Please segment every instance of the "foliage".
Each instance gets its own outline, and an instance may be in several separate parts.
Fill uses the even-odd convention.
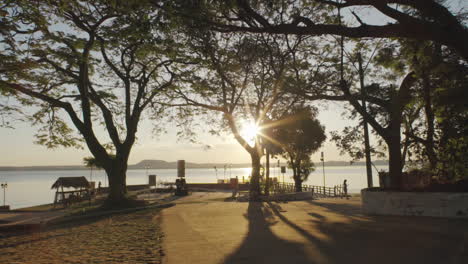
[[[2,52],[2,56],[9,58],[1,63],[6,69],[0,71],[0,90],[14,98],[19,103],[37,111],[29,116],[29,120],[35,125],[40,126],[37,135],[37,143],[53,148],[60,146],[71,147],[80,147],[84,142],[96,159],[104,168],[110,179],[111,199],[123,199],[125,194],[125,173],[131,149],[136,140],[138,124],[145,113],[154,114],[148,111],[150,105],[155,104],[157,98],[173,85],[174,74],[171,68],[174,63],[177,47],[171,39],[176,36],[170,29],[169,24],[157,7],[148,1],[34,1],[8,1],[6,10],[8,19],[2,26],[2,35],[7,36],[2,44],[10,47]],[[115,157],[108,154],[106,144],[101,142],[104,137],[104,142],[111,142],[115,151]],[[97,135],[99,130],[103,130],[107,133]]]
[[[103,168],[103,165],[98,162],[94,157],[87,157],[83,158],[83,163],[84,163],[86,167],[91,168]]]
[[[466,90],[468,68],[467,64],[461,60],[460,56],[449,49],[432,42],[418,42],[408,40],[399,41],[398,45],[392,45],[380,51],[377,62],[388,68],[395,70],[395,65],[402,65],[413,70],[418,80],[414,85],[412,99],[405,111],[405,134],[408,139],[408,160],[426,164],[431,170],[433,174],[444,180],[456,180],[466,176],[468,166],[462,157],[467,155],[466,140],[466,124],[468,120],[468,106],[463,98],[467,97]]]
[[[186,106],[206,110],[202,114],[210,112],[222,113],[220,122],[211,124],[217,126],[217,124],[232,133],[234,137],[251,156],[253,169],[252,186],[259,180],[260,159],[263,154],[263,143],[262,134],[251,142],[243,136],[241,132],[246,123],[254,123],[260,127],[264,127],[274,115],[279,115],[294,105],[301,104],[300,96],[288,93],[296,75],[293,69],[296,62],[294,58],[296,49],[302,42],[302,38],[292,38],[264,35],[223,34],[201,30],[194,31],[191,27],[186,44],[189,49],[187,56],[195,63],[190,69],[190,75],[184,78],[184,84],[174,91],[174,97],[178,101],[175,105]]]
[[[331,131],[331,141],[334,141],[339,150],[341,155],[347,154],[351,157],[352,161],[356,161],[365,158],[365,151],[363,143],[364,142],[364,138],[361,121],[357,126],[348,126],[344,128],[341,132],[337,131]],[[372,155],[379,157],[385,157],[385,153],[382,151],[380,146],[371,146],[370,151]]]
[[[454,6],[452,1],[429,0],[425,1],[356,1],[352,0],[334,1],[327,1],[319,0],[286,2],[282,1],[231,1],[211,2],[208,4],[203,1],[194,2],[180,1],[175,1],[179,11],[183,16],[192,18],[193,23],[201,24],[223,32],[244,32],[310,36],[321,36],[330,34],[354,38],[409,38],[419,41],[433,41],[456,49],[459,55],[468,61],[468,30],[466,26],[467,17],[462,7],[458,14],[453,12]],[[377,13],[383,24],[373,24],[373,16]],[[343,13],[347,16],[340,17]]]
[[[309,175],[314,169],[314,165],[309,157],[321,147],[326,138],[325,129],[315,117],[315,111],[312,107],[291,108],[287,114],[283,115],[279,125],[274,128],[272,133],[274,141],[281,145],[284,152],[282,155],[287,160],[289,165],[293,170],[294,175],[293,176],[297,186],[306,180]]]

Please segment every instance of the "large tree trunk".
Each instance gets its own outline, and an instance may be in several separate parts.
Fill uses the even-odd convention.
[[[434,126],[435,116],[432,106],[431,89],[429,78],[426,73],[424,73],[423,80],[423,88],[424,106],[426,118],[427,126],[427,133],[425,143],[426,154],[427,154],[431,170],[435,170],[438,161],[436,152],[435,151],[434,136],[435,130]]]
[[[298,179],[295,179],[295,191],[298,192],[302,192],[302,181]]]
[[[109,192],[108,201],[113,205],[117,205],[121,202],[128,199],[127,198],[126,177],[126,173],[128,165],[127,162],[127,158],[117,155],[117,157],[111,161],[109,165],[104,168],[107,174],[109,182]]]
[[[294,176],[295,186],[295,191],[298,192],[302,192],[302,181],[300,177],[300,175],[296,175],[298,176]]]
[[[295,191],[298,192],[302,192],[302,182],[300,172],[300,163],[290,163],[292,164],[293,174],[293,179],[295,183]]]
[[[393,137],[389,143],[388,142],[389,154],[389,164],[390,186],[387,186],[393,189],[400,189],[402,186],[402,165],[400,145],[400,136],[396,137],[396,135],[394,139]]]
[[[367,120],[367,116],[363,114],[363,124],[364,136],[365,156],[366,166],[367,178],[368,188],[372,188],[373,186],[372,170],[371,165],[371,160],[370,145],[368,125]],[[364,83],[364,72],[362,66],[362,60],[361,53],[358,53],[359,72],[360,82],[361,93],[363,96],[362,103],[362,107],[364,112],[367,112],[365,97],[367,93],[366,94]]]
[[[251,155],[252,168],[252,173],[250,183],[250,197],[255,200],[259,197],[261,192],[259,178],[260,180],[260,155],[258,155],[258,153],[253,152],[249,154]]]
[[[389,152],[389,168],[390,182],[388,187],[395,189],[400,189],[402,186],[402,165],[401,142],[401,136],[400,134],[401,118],[394,114],[390,121],[390,133],[389,137],[386,142],[388,146]]]

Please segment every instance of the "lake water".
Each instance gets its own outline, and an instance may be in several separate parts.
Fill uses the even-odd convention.
[[[49,203],[53,202],[55,190],[52,190],[51,187],[58,177],[75,176],[86,176],[88,180],[97,182],[101,181],[103,187],[107,186],[107,179],[103,170],[94,170],[92,176],[89,170],[65,170],[63,171],[56,170],[52,171],[0,171],[0,182],[7,182],[8,186],[6,190],[6,204],[14,209]],[[342,184],[345,178],[348,180],[349,190],[352,193],[356,193],[367,186],[366,174],[364,166],[331,166],[325,168],[326,186],[332,186]],[[250,173],[250,168],[235,168],[224,170],[219,168],[217,172],[212,168],[210,169],[186,169],[186,178],[188,183],[215,183],[219,179],[234,177],[238,176],[241,182],[243,175],[247,177]],[[149,169],[148,171],[144,170],[128,170],[127,175],[127,185],[142,184],[148,184],[148,179],[147,174],[157,174],[157,183],[164,182],[174,182],[176,178],[177,172],[175,169]],[[311,174],[305,184],[323,186],[323,176],[322,167],[317,167],[316,171]],[[278,168],[272,168],[270,173],[272,177],[280,175]],[[375,169],[373,172],[374,185],[378,187],[378,178]],[[290,175],[286,173],[284,179],[287,182],[293,182]],[[0,190],[0,203],[3,203],[3,190]],[[387,166],[376,166],[380,170],[386,170]]]

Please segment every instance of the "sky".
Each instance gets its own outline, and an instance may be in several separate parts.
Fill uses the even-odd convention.
[[[144,120],[138,130],[138,140],[133,149],[128,164],[134,164],[145,159],[172,161],[183,159],[190,162],[203,163],[250,163],[250,156],[235,140],[231,134],[227,133],[220,136],[213,136],[207,133],[201,133],[196,138],[201,143],[194,144],[181,140],[176,136],[177,128],[169,126],[167,133],[156,136],[152,134],[152,125],[149,120]],[[92,156],[86,148],[82,150],[71,148],[48,149],[44,146],[34,144],[34,138],[37,128],[28,123],[18,123],[13,124],[14,129],[6,128],[0,128],[0,166],[72,165],[82,164],[83,157]],[[320,110],[318,118],[326,128],[328,138],[330,131],[341,130],[344,126],[355,124],[355,121],[348,120],[341,116],[343,106],[339,103],[330,102],[325,108],[323,103],[320,104]],[[349,157],[340,155],[334,143],[327,140],[322,148],[311,157],[316,164],[320,158],[320,151],[325,152],[325,160],[340,160],[349,161]],[[206,145],[210,145],[212,147],[207,150]]]
[[[139,129],[137,142],[134,147],[128,163],[133,164],[145,159],[154,159],[172,161],[183,159],[187,161],[201,163],[250,163],[250,158],[247,152],[236,142],[231,134],[227,134],[220,136],[212,136],[207,133],[199,134],[197,139],[201,144],[194,144],[178,140],[176,135],[177,129],[169,125],[168,133],[157,136],[152,135],[152,124],[148,121],[143,121]],[[14,123],[14,129],[0,128],[0,166],[24,166],[47,165],[75,165],[82,164],[83,157],[92,156],[86,148],[82,150],[70,148],[47,149],[46,147],[34,144],[34,137],[37,127],[33,127],[28,123]],[[329,131],[340,130],[346,126],[355,124],[356,122],[342,117],[343,107],[342,103],[329,102],[325,108],[320,104],[318,118],[325,127],[328,138],[330,138]],[[320,158],[320,152],[325,152],[325,160],[338,160],[349,161],[349,156],[341,156],[335,144],[327,139],[322,148],[312,156],[312,160],[317,163]],[[370,10],[366,8],[361,8],[356,11],[365,18],[365,22],[373,24],[384,24],[390,21],[374,10]],[[455,11],[467,10],[466,0],[451,0],[448,5]],[[206,150],[205,146],[210,144],[211,148]],[[375,138],[371,137],[371,141],[375,141]]]

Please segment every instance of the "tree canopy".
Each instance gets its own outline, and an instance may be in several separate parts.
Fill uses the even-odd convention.
[[[280,124],[274,127],[271,135],[275,142],[280,145],[284,152],[282,155],[288,162],[289,166],[293,169],[293,178],[298,192],[302,191],[301,185],[303,181],[307,180],[308,176],[314,169],[314,164],[309,157],[318,150],[322,145],[326,138],[325,129],[315,117],[316,110],[314,110],[310,107],[296,107],[291,109],[282,116]]]
[[[172,51],[175,47],[171,40],[166,21],[158,10],[148,1],[117,2],[107,1],[8,1],[5,11],[10,19],[2,25],[2,34],[8,47],[1,55],[9,58],[9,66],[0,72],[0,80],[1,90],[15,96],[20,103],[32,106],[38,110],[30,116],[34,124],[42,126],[37,135],[37,142],[51,148],[59,146],[72,146],[79,147],[84,142],[90,151],[103,167],[108,175],[111,190],[109,199],[118,201],[124,198],[126,191],[126,171],[128,158],[132,147],[135,142],[139,122],[143,114],[161,93],[171,87],[175,78],[170,68],[175,59]],[[115,158],[110,156],[105,149],[110,143],[115,151]],[[104,128],[106,141],[96,132]],[[71,128],[66,118],[75,126]]]

